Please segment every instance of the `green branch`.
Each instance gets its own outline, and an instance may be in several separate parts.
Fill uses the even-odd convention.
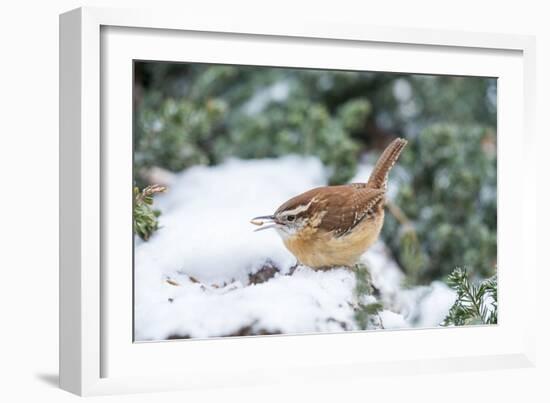
[[[158,185],[150,185],[140,191],[138,187],[134,187],[134,200],[133,221],[134,233],[138,235],[141,239],[147,241],[150,237],[158,228],[158,217],[161,211],[153,209],[153,198],[156,193],[164,192],[166,187]]]
[[[471,282],[466,271],[460,268],[456,268],[448,277],[448,284],[457,292],[457,298],[443,322],[442,326],[458,326],[478,324],[496,324],[498,314],[497,283],[497,279],[496,275],[476,285]]]

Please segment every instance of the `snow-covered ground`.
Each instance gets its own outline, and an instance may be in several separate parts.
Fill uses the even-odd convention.
[[[359,329],[355,317],[358,304],[376,301],[372,295],[360,301],[355,293],[356,275],[348,269],[340,268],[327,271],[316,271],[302,266],[295,268],[295,258],[286,250],[275,231],[254,232],[249,220],[256,216],[270,214],[287,199],[308,189],[326,184],[327,174],[319,160],[312,157],[287,156],[282,158],[258,160],[232,160],[215,167],[194,167],[175,176],[166,193],[157,197],[155,206],[163,212],[160,218],[161,229],[146,243],[136,239],[135,256],[135,335],[137,340],[161,340],[173,337],[201,338],[234,335],[330,332]],[[369,269],[374,287],[379,291],[378,299],[385,306],[378,319],[382,328],[435,327],[443,320],[455,298],[454,292],[442,283],[436,282],[427,287],[402,288],[404,276],[399,267],[391,260],[383,243],[379,241],[361,258]],[[364,181],[368,177],[369,167],[363,165],[353,181]]]

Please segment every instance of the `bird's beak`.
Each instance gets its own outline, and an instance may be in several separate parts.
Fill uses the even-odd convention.
[[[254,232],[255,232],[271,228],[274,228],[278,226],[278,224],[274,215],[269,215],[265,216],[261,216],[253,218],[250,222],[255,225],[257,225],[261,226],[261,227],[254,230]],[[266,222],[271,224],[269,225],[263,226]]]

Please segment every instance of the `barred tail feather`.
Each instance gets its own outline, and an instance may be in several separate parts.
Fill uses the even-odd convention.
[[[373,170],[369,179],[368,184],[371,187],[379,189],[386,189],[389,172],[399,157],[407,142],[405,139],[397,138],[387,147],[379,158]]]

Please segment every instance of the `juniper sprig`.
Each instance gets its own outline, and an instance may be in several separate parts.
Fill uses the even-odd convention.
[[[457,298],[443,322],[442,326],[458,326],[480,324],[496,324],[498,315],[497,310],[498,305],[497,294],[497,274],[492,277],[477,284],[475,284],[469,280],[467,272],[461,268],[457,268],[448,276],[448,283],[457,292]]]
[[[134,199],[133,222],[134,232],[143,240],[147,241],[154,232],[159,228],[158,223],[158,218],[160,214],[160,210],[153,209],[153,199],[154,195],[165,191],[166,187],[158,185],[150,185],[140,191],[138,187],[134,187]]]

